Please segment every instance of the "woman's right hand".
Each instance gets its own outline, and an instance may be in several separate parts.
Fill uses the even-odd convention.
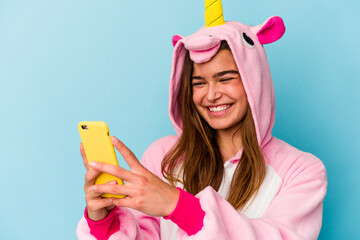
[[[85,182],[84,187],[88,218],[94,221],[99,221],[105,218],[108,214],[115,206],[112,201],[112,198],[102,198],[100,193],[94,191],[93,188],[95,181],[97,177],[101,172],[97,171],[93,169],[90,169],[82,143],[81,142],[80,149],[81,155],[83,159],[84,165],[87,170],[85,177]],[[116,181],[108,183],[111,184],[116,184]]]

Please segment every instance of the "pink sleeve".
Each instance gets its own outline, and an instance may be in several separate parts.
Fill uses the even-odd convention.
[[[203,220],[206,213],[201,209],[200,200],[194,196],[178,187],[179,191],[180,189],[180,194],[178,202],[176,207],[173,212],[168,216],[163,219],[168,219],[172,221],[176,224],[190,236],[195,234],[200,231],[203,226]]]
[[[272,201],[263,215],[257,218],[250,218],[234,209],[231,204],[224,199],[211,187],[207,187],[196,196],[200,199],[201,208],[205,211],[204,224],[201,230],[191,237],[191,239],[220,239],[224,240],[239,239],[255,240],[260,239],[285,240],[304,240],[317,239],[321,228],[322,222],[323,200],[325,196],[327,187],[326,172],[322,163],[320,161],[310,166],[302,167],[298,167],[294,163],[278,193]],[[179,230],[177,239],[190,239],[186,231]]]
[[[108,240],[111,235],[119,230],[120,226],[118,218],[116,218],[116,210],[115,208],[110,211],[110,212],[103,220],[99,221],[94,221],[88,218],[87,211],[87,206],[85,209],[84,216],[86,220],[90,230],[90,234],[91,234],[97,238],[95,239],[102,240]]]
[[[80,221],[79,221],[76,232],[78,240],[94,240],[98,239],[89,231],[95,231],[97,232],[93,234],[100,234],[96,237],[106,237],[103,239],[116,240],[160,240],[160,230],[159,219],[157,218],[147,216],[137,211],[121,207],[117,207],[112,210],[111,214],[113,214],[113,220],[111,221],[112,216],[107,216],[110,217],[103,220],[105,221],[94,227],[97,228],[92,230],[91,229],[84,215]],[[105,227],[103,229],[96,229],[99,227]],[[110,221],[115,226],[109,225]],[[118,225],[118,229],[116,229],[116,225]],[[110,235],[113,230],[115,231]],[[90,226],[92,228],[95,226]],[[96,224],[99,222],[95,222]],[[102,226],[99,225],[103,224]]]

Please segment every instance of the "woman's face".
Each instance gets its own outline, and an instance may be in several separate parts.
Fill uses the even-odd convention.
[[[219,131],[224,130],[237,130],[246,113],[248,104],[246,95],[239,72],[232,54],[230,50],[220,50],[209,62],[198,64],[194,62],[192,81],[193,101],[199,113],[212,128]]]

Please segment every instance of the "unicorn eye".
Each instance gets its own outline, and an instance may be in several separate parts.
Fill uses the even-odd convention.
[[[249,48],[253,48],[254,47],[254,43],[253,40],[244,33],[242,35],[242,40],[245,45]]]

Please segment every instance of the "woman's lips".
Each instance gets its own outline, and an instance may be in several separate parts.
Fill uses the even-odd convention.
[[[232,104],[222,104],[224,105],[211,106],[207,107],[208,111],[211,114],[209,115],[216,116],[220,116],[228,112],[229,109],[231,108]]]
[[[231,105],[229,104],[225,105],[221,105],[212,107],[208,107],[209,111],[212,112],[222,112],[230,108]]]

